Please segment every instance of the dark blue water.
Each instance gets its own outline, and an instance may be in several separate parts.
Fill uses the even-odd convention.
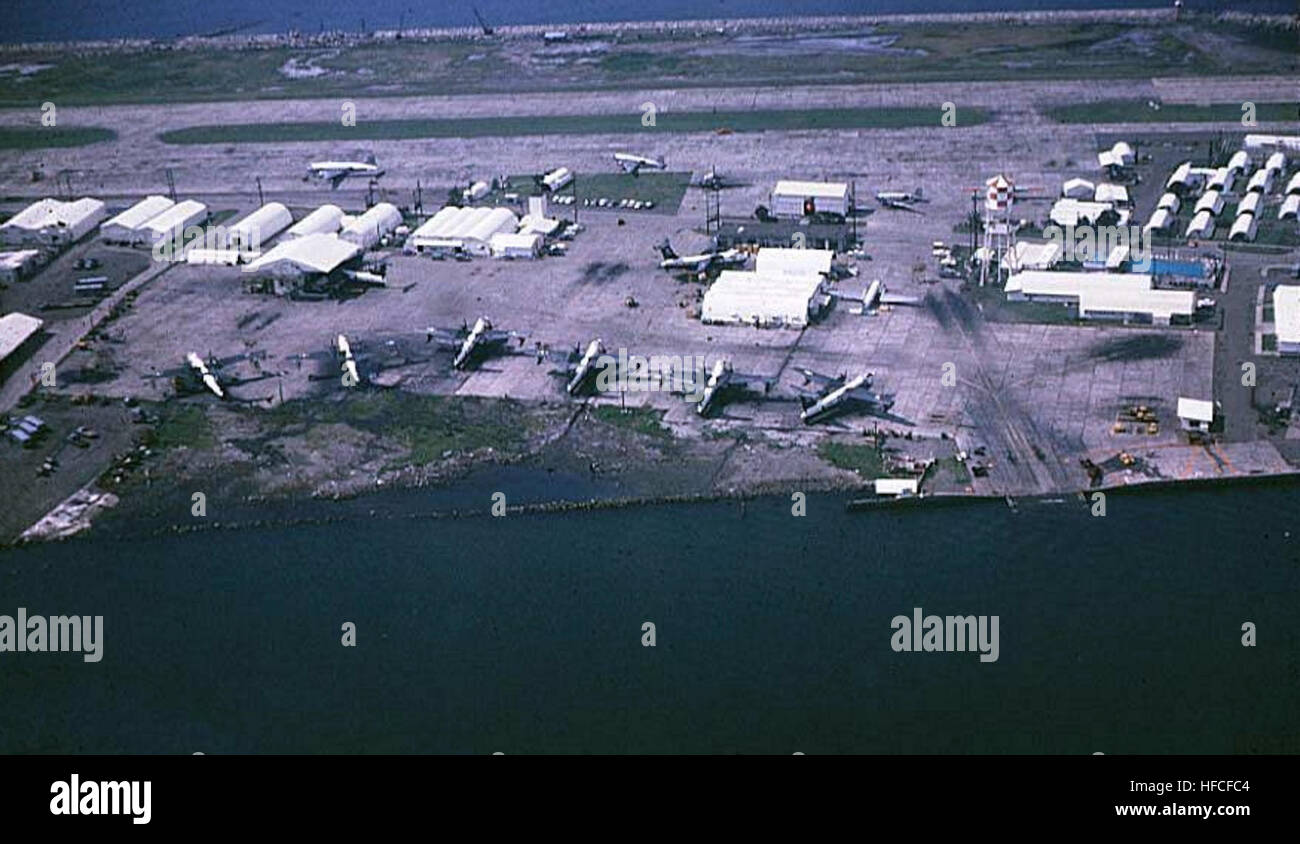
[[[841,498],[813,496],[806,518],[793,517],[785,500],[643,507],[614,511],[451,520],[390,520],[71,543],[0,554],[0,613],[105,615],[104,661],[88,665],[72,654],[0,654],[0,752],[297,752],[528,753],[546,752],[1219,753],[1300,750],[1300,492],[1294,487],[1245,487],[1111,497],[1105,518],[1094,518],[1076,501],[1011,510],[999,504],[847,514]],[[890,620],[919,606],[934,614],[998,615],[1001,658],[982,664],[975,653],[895,653]],[[358,648],[340,646],[340,624],[357,624]],[[640,645],[644,621],[657,624],[657,647]],[[1240,627],[1257,624],[1258,646],[1242,647]]]
[[[409,0],[370,0],[364,3],[309,0],[225,0],[219,3],[154,0],[13,0],[6,4],[5,25],[0,31],[0,41],[68,40],[125,37],[170,37],[233,30],[246,33],[282,32],[293,29],[307,33],[327,29],[360,30],[363,23],[369,29],[475,26],[472,8],[476,7],[490,25],[533,24],[566,24],[588,21],[680,20],[748,17],[1018,10],[1022,9],[1167,7],[1171,3],[1151,0],[1098,0],[1092,3],[1067,0],[932,0],[928,3],[905,0],[782,0],[556,0],[547,4],[514,0],[475,0],[465,3],[414,3]],[[1284,13],[1295,10],[1293,0],[1237,0],[1231,3],[1189,0],[1187,8],[1232,9]]]

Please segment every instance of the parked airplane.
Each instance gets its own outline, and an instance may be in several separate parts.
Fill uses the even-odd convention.
[[[565,391],[571,396],[577,397],[595,392],[595,379],[600,370],[597,364],[598,359],[605,354],[605,348],[601,340],[598,338],[591,341],[584,350],[577,346],[561,358],[562,365],[558,368],[552,369],[549,374],[566,378]],[[538,364],[548,357],[555,358],[556,354],[544,348],[538,348]]]
[[[339,187],[343,180],[351,176],[365,176],[371,178],[378,178],[384,174],[384,170],[378,167],[374,154],[369,154],[361,161],[335,160],[324,160],[310,163],[308,171],[304,180],[311,178],[330,181],[335,189]]]
[[[622,170],[635,176],[643,169],[658,170],[666,170],[666,160],[620,152],[614,154],[614,158]]]
[[[696,413],[705,418],[729,402],[751,397],[766,397],[770,395],[774,380],[762,377],[737,373],[728,359],[718,359],[713,366],[696,403]],[[695,387],[692,385],[685,390],[687,395],[696,396]]]
[[[876,313],[881,305],[894,306],[919,306],[922,302],[921,297],[889,293],[887,289],[879,279],[874,279],[860,298],[838,290],[833,290],[831,295],[838,299],[861,303],[864,313]]]
[[[924,196],[922,187],[917,187],[914,192],[884,191],[876,193],[876,200],[884,207],[920,213],[913,205],[927,201]]]
[[[427,328],[427,342],[437,342],[440,348],[457,351],[452,363],[453,369],[464,369],[474,358],[486,355],[506,352],[508,341],[514,338],[522,346],[524,338],[514,332],[493,329],[491,321],[486,317],[480,317],[472,327],[464,323],[460,329]]]
[[[739,250],[731,249],[685,256],[679,256],[672,248],[669,240],[665,239],[658,247],[662,258],[660,268],[666,270],[686,271],[698,273],[711,269],[743,266],[747,260],[747,255]]]
[[[376,348],[367,343],[350,340],[345,334],[337,334],[331,342],[328,351],[293,356],[298,359],[309,358],[318,360],[322,365],[320,374],[309,375],[309,381],[337,381],[347,388],[376,385],[382,371],[428,362],[431,358],[421,358],[411,355],[406,343],[395,340],[388,340]],[[381,386],[390,386],[394,381]]]
[[[894,403],[894,396],[870,392],[874,375],[868,372],[847,380],[844,374],[834,377],[825,376],[805,368],[799,370],[804,377],[806,384],[816,384],[815,390],[798,389],[803,407],[799,418],[806,424],[814,424],[836,414],[852,410],[873,415],[886,415]]]
[[[185,354],[185,365],[165,371],[157,371],[145,377],[170,377],[178,394],[209,392],[223,400],[233,399],[229,392],[229,388],[274,377],[277,373],[261,373],[253,377],[239,378],[228,376],[223,369],[239,360],[253,360],[257,366],[261,358],[246,354],[219,359],[211,354],[205,359],[193,351]]]
[[[693,186],[707,190],[720,190],[732,188],[746,187],[749,183],[733,180],[718,173],[715,168],[712,168],[697,180]]]

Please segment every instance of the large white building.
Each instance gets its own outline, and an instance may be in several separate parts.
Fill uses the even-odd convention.
[[[501,207],[465,207],[446,206],[411,233],[406,243],[407,250],[419,253],[430,251],[464,252],[477,255],[488,255],[491,250],[491,241],[494,235],[515,233],[519,227],[519,220],[511,210]]]
[[[283,241],[244,267],[244,272],[274,279],[278,282],[299,282],[314,277],[328,275],[361,253],[362,249],[359,245],[331,234],[317,233]]]
[[[1039,301],[1077,304],[1079,319],[1112,319],[1168,325],[1174,317],[1190,319],[1194,312],[1195,296],[1193,291],[1153,289],[1151,275],[1139,274],[1038,271],[1024,271],[1011,276],[1005,284],[1008,301]]]
[[[771,213],[778,218],[800,218],[813,213],[829,213],[847,217],[849,209],[848,185],[844,183],[832,183],[783,180],[777,182],[772,192]]]
[[[148,220],[141,226],[142,240],[152,245],[174,236],[178,238],[184,235],[184,228],[200,225],[208,218],[207,205],[194,200],[187,200],[172,206],[158,215]]]
[[[46,198],[33,203],[0,226],[0,245],[65,245],[75,242],[98,226],[108,215],[103,202],[92,198],[82,198],[72,202],[66,202],[50,198]]]
[[[364,251],[378,244],[382,238],[396,230],[402,223],[401,212],[391,203],[378,203],[356,218],[344,225],[338,237],[356,244]]]
[[[99,227],[101,236],[107,242],[134,245],[146,242],[150,239],[144,230],[144,224],[176,205],[170,198],[159,195],[150,195],[110,219]]]
[[[757,327],[777,327],[800,328],[806,326],[821,306],[826,280],[817,275],[764,275],[754,272],[727,270],[722,272],[705,294],[701,311],[701,322],[753,325]]]
[[[1279,285],[1273,290],[1274,321],[1277,340],[1277,349],[1280,354],[1300,354],[1300,286],[1292,285]]]
[[[522,259],[529,259],[537,257],[541,250],[543,239],[540,234],[532,233],[518,233],[500,232],[491,236],[489,240],[489,248],[492,255],[499,258]]]
[[[292,216],[287,207],[276,201],[264,205],[235,223],[227,230],[226,245],[229,249],[243,252],[260,251],[267,242],[292,224]]]
[[[326,204],[317,208],[305,217],[290,227],[285,233],[284,238],[289,239],[305,236],[311,234],[336,234],[341,227],[344,214],[341,208],[332,204]]]
[[[44,323],[41,319],[17,312],[13,312],[0,317],[0,366],[39,332]]]

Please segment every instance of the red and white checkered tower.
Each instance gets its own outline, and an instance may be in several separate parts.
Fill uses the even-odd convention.
[[[987,281],[990,266],[996,261],[1000,278],[1005,263],[1005,256],[1011,247],[1010,243],[1012,232],[1011,208],[1014,202],[1015,192],[1013,183],[1005,175],[1000,174],[987,180],[985,185],[983,253],[986,259],[982,262],[980,282],[982,287]]]

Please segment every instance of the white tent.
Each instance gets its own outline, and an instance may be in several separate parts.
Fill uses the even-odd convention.
[[[145,223],[176,205],[170,198],[159,195],[151,195],[146,197],[107,221],[100,226],[100,234],[105,241],[117,243],[136,244],[146,241],[148,238],[143,229]]]
[[[382,238],[391,233],[402,224],[402,217],[400,212],[393,204],[381,202],[373,206],[342,229],[339,234],[341,239],[357,244],[363,250],[369,249],[379,243]]]
[[[1300,171],[1296,172],[1288,182],[1286,188],[1285,193],[1289,195],[1291,194],[1300,193]]]
[[[1231,157],[1227,166],[1228,168],[1238,174],[1243,173],[1249,167],[1250,161],[1249,154],[1243,150],[1239,150]]]
[[[357,244],[334,235],[317,233],[283,241],[244,267],[244,272],[255,273],[281,279],[300,279],[308,276],[329,274],[360,253],[363,249]]]
[[[144,223],[141,229],[146,241],[152,244],[156,244],[170,237],[175,233],[179,236],[184,234],[184,229],[202,223],[208,217],[206,205],[194,200],[186,200],[175,205]]]
[[[535,258],[540,251],[542,243],[542,237],[536,233],[530,234],[502,232],[498,232],[491,235],[489,241],[489,247],[493,257],[504,258]]]
[[[1063,184],[1061,192],[1061,196],[1076,199],[1090,199],[1095,195],[1096,187],[1094,183],[1081,178],[1072,178]]]
[[[292,215],[282,203],[272,202],[264,205],[235,223],[227,232],[227,244],[229,248],[246,252],[260,250],[264,244],[292,224]]]
[[[407,239],[406,248],[411,251],[418,252],[437,250],[463,251],[475,254],[485,255],[489,253],[491,237],[499,233],[515,233],[519,226],[519,220],[510,209],[499,207],[482,207],[462,208],[448,205],[416,229]]]
[[[1264,193],[1269,193],[1272,189],[1276,175],[1278,171],[1262,168],[1253,173],[1248,183],[1247,191],[1251,192],[1258,191]]]
[[[1278,218],[1283,220],[1290,219],[1297,219],[1300,215],[1300,193],[1289,195],[1284,201],[1279,211]]]
[[[338,206],[331,204],[326,204],[317,208],[301,220],[291,226],[284,235],[285,239],[289,239],[317,233],[332,234],[338,232],[342,225],[343,212]]]
[[[1266,161],[1264,169],[1280,172],[1285,170],[1287,162],[1285,154],[1279,151],[1270,155]]]
[[[1230,231],[1229,236],[1229,240],[1236,241],[1253,241],[1255,238],[1257,225],[1255,215],[1251,214],[1241,214],[1236,217]]]
[[[1173,214],[1168,208],[1159,208],[1153,214],[1149,221],[1144,227],[1145,230],[1160,231],[1168,229],[1175,219]]]
[[[1254,191],[1245,195],[1237,206],[1236,213],[1239,216],[1243,214],[1254,214],[1258,213],[1259,207],[1262,202],[1263,195]]]
[[[1227,167],[1217,169],[1207,184],[1207,189],[1225,192],[1230,191],[1235,183],[1236,176],[1236,172]]]
[[[1118,205],[1127,205],[1129,202],[1129,195],[1126,187],[1120,185],[1108,183],[1101,183],[1096,186],[1094,197],[1095,202],[1112,203]]]
[[[1221,194],[1216,191],[1207,191],[1197,202],[1194,208],[1194,213],[1197,214],[1206,211],[1212,215],[1217,216],[1222,210],[1224,205],[1224,201]]]
[[[1181,201],[1177,195],[1171,192],[1166,192],[1159,199],[1157,205],[1157,209],[1167,209],[1176,215],[1181,205]]]
[[[1196,213],[1186,230],[1185,235],[1188,238],[1207,238],[1211,236],[1215,227],[1215,222],[1214,218],[1209,211],[1201,211]]]

